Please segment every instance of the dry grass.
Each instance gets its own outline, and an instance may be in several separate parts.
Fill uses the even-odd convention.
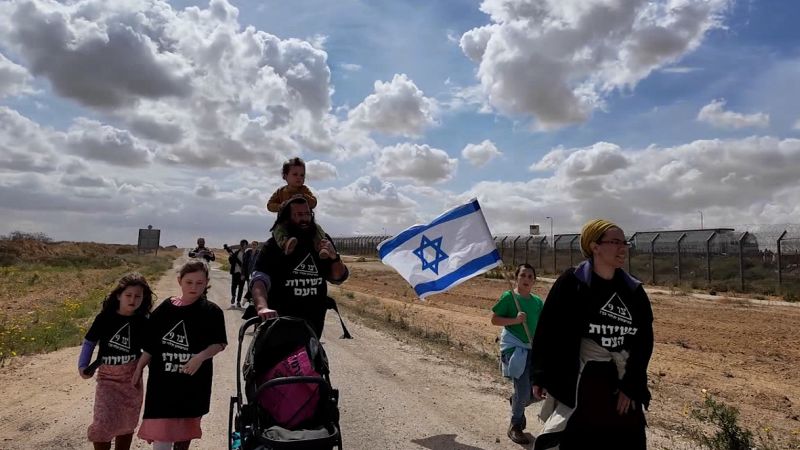
[[[88,322],[97,313],[106,294],[125,272],[139,271],[152,280],[170,267],[173,259],[179,255],[179,250],[160,251],[158,255],[136,255],[136,247],[93,243],[60,243],[0,241],[0,253],[6,265],[0,266],[0,365],[7,359],[17,355],[50,351],[66,346],[78,344],[85,333]]]

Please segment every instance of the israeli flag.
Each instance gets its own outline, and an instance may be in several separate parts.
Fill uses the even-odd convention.
[[[394,268],[410,283],[420,298],[444,291],[488,270],[497,266],[502,262],[477,200],[473,199],[468,203],[454,208],[444,213],[428,224],[412,226],[394,237],[380,243],[377,248],[382,262]]]

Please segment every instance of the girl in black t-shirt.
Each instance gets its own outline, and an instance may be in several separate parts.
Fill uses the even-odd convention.
[[[144,277],[138,273],[131,273],[122,277],[103,302],[101,311],[96,317],[85,337],[78,363],[79,375],[85,379],[91,378],[97,368],[97,384],[95,397],[93,423],[89,426],[87,434],[95,449],[110,449],[112,439],[117,450],[129,450],[133,434],[138,423],[142,404],[143,392],[141,383],[132,383],[141,349],[147,318],[152,306],[152,291]],[[91,357],[95,347],[99,343],[98,359],[90,365]]]
[[[202,438],[201,419],[209,410],[213,370],[212,358],[226,347],[227,341],[223,310],[206,298],[209,275],[208,265],[203,261],[195,260],[182,265],[177,279],[181,289],[181,296],[166,299],[152,312],[148,325],[148,331],[143,347],[144,352],[136,369],[134,380],[141,379],[143,368],[149,364],[149,373],[143,418],[138,434],[141,439],[152,443],[155,450],[165,449],[188,450],[191,440]]]

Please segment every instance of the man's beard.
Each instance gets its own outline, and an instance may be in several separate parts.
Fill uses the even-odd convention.
[[[309,223],[307,228],[304,228],[297,224],[291,222],[287,224],[287,229],[290,236],[293,236],[301,240],[306,239],[312,239],[316,232],[316,226],[313,220],[309,222]]]

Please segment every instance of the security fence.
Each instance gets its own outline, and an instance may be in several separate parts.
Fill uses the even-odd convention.
[[[720,292],[732,291],[782,295],[791,300],[800,300],[800,228],[774,233],[739,231],[729,228],[716,229],[650,231],[633,233],[627,238],[630,245],[627,270],[636,277],[650,284],[708,289]],[[546,236],[517,235],[495,236],[494,240],[505,265],[532,264],[540,274],[555,275],[583,260],[579,234],[555,234],[551,240]],[[391,236],[375,236],[335,237],[337,246],[343,254],[377,257],[377,244]]]

